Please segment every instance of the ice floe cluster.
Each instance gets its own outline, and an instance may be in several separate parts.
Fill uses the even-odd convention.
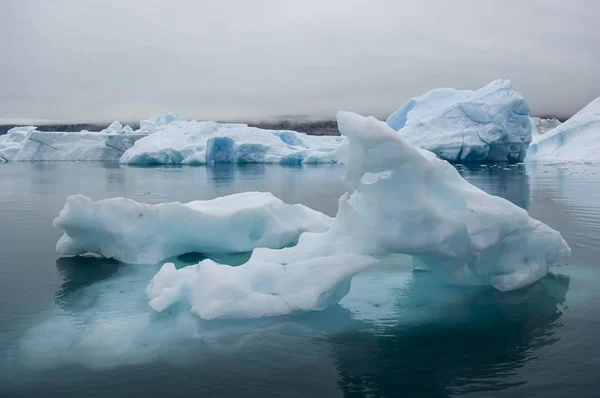
[[[200,165],[220,163],[259,163],[292,164],[338,163],[337,149],[344,144],[346,138],[335,136],[314,136],[295,131],[262,129],[239,123],[219,123],[211,121],[186,121],[180,113],[168,112],[141,121],[137,131],[116,121],[100,132],[44,132],[30,126],[13,128],[5,135],[0,137],[0,162],[52,160],[108,160],[130,165]],[[435,89],[419,97],[412,98],[387,118],[387,124],[415,146],[431,151],[439,157],[452,163],[517,162],[525,160],[540,161],[557,161],[600,160],[600,150],[597,138],[600,122],[600,107],[597,99],[564,124],[557,120],[530,117],[530,107],[523,97],[513,89],[509,80],[496,80],[478,90]]]
[[[151,307],[160,312],[176,303],[188,305],[192,313],[204,319],[231,318],[251,318],[286,314],[291,312],[322,309],[337,302],[347,294],[354,274],[386,257],[399,253],[411,255],[419,268],[426,268],[453,284],[490,285],[501,291],[518,289],[533,283],[546,275],[549,267],[561,255],[569,255],[570,249],[557,231],[530,217],[526,211],[504,199],[487,194],[464,180],[454,167],[431,152],[418,148],[383,122],[351,113],[339,112],[337,118],[340,131],[346,139],[337,154],[346,165],[343,178],[349,189],[339,200],[339,211],[333,220],[303,207],[288,206],[267,194],[235,195],[210,201],[152,206],[121,199],[96,202],[81,196],[71,197],[55,224],[66,231],[56,247],[61,254],[97,253],[139,262],[172,256],[194,250],[208,252],[254,250],[249,260],[241,266],[234,267],[206,259],[195,265],[177,269],[173,263],[165,263],[148,286],[146,291]],[[276,249],[292,243],[300,236],[295,246]]]

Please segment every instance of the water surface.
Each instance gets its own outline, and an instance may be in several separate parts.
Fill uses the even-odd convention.
[[[143,289],[161,264],[129,265],[106,259],[82,258],[57,258],[53,248],[61,233],[51,225],[69,194],[82,193],[95,199],[122,196],[149,203],[206,199],[249,190],[270,191],[289,203],[302,203],[333,216],[337,209],[337,198],[346,190],[340,181],[342,169],[338,166],[293,168],[258,165],[245,166],[136,168],[96,163],[25,163],[0,165],[0,396],[158,396],[415,397],[514,397],[597,397],[600,386],[597,376],[600,363],[600,315],[596,308],[600,292],[597,268],[600,257],[600,167],[593,165],[529,165],[459,167],[464,177],[486,191],[512,201],[562,233],[574,254],[552,269],[552,274],[533,286],[516,292],[500,293],[490,288],[451,287],[422,272],[412,273],[410,258],[397,255],[355,277],[350,294],[337,306],[321,311],[260,320],[202,322],[190,315],[187,309],[176,307],[163,314],[151,313]],[[191,254],[174,259],[181,265],[194,263],[202,257]],[[221,258],[233,264],[241,258]]]

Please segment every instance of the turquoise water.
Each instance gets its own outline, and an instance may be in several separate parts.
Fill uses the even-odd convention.
[[[69,194],[82,193],[95,199],[123,196],[150,203],[205,199],[248,190],[270,191],[289,203],[302,203],[334,216],[339,195],[346,190],[340,181],[342,169],[338,166],[291,168],[258,165],[187,168],[137,168],[95,163],[28,163],[0,165],[0,396],[80,396],[93,397],[150,396],[405,397],[516,397],[597,397],[600,386],[597,369],[600,364],[600,317],[597,307],[600,291],[597,267],[600,260],[600,167],[595,165],[526,165],[459,168],[465,179],[493,194],[502,196],[527,209],[531,215],[560,230],[573,249],[573,255],[552,269],[551,275],[527,289],[503,294],[488,288],[449,287],[423,272],[412,273],[410,258],[397,256],[356,276],[350,294],[337,306],[322,311],[261,320],[201,322],[184,309],[175,307],[165,314],[154,314],[148,307],[143,288],[161,265],[128,265],[105,259],[56,257],[54,246],[61,234],[51,225]],[[191,254],[174,259],[180,266],[197,262],[202,256]],[[234,264],[245,261],[243,256],[224,256],[218,260]]]

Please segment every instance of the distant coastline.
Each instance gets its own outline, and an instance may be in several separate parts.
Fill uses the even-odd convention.
[[[275,120],[277,121],[245,122],[250,126],[266,129],[281,130],[290,130],[318,136],[325,135],[340,135],[337,126],[336,120],[307,121],[289,120]],[[51,132],[55,131],[68,132],[77,132],[85,130],[92,132],[96,131],[100,131],[108,127],[109,123],[87,123],[65,124],[44,124],[38,126],[39,130]],[[22,126],[22,124],[7,124],[5,125],[0,125],[0,135],[4,134],[12,128]],[[539,117],[545,119],[555,118],[563,122],[567,118],[544,115]],[[122,124],[131,126],[135,130],[139,128],[139,122]],[[231,122],[235,124],[241,122]]]
[[[247,122],[248,126],[277,130],[291,130],[306,133],[310,135],[340,135],[337,126],[336,120],[312,121],[305,122],[299,121],[281,120],[281,121]],[[79,132],[85,130],[92,132],[97,132],[107,128],[110,123],[78,123],[76,124],[46,124],[38,126],[38,130],[52,132]],[[0,135],[5,134],[9,130],[15,127],[24,126],[21,124],[9,124],[5,125],[0,125]],[[139,128],[139,122],[134,123],[122,123],[130,126],[135,130]]]

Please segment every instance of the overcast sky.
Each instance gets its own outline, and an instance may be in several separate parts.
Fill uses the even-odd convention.
[[[526,97],[535,114],[571,115],[600,94],[600,2],[593,0],[451,0],[392,1],[318,0],[212,0],[5,0],[0,3],[0,119],[24,122],[33,120],[84,121],[135,120],[168,110],[179,111],[188,119],[251,120],[279,117],[333,118],[337,108],[385,117],[408,99],[437,87],[477,88],[497,78],[511,78],[514,88]]]

